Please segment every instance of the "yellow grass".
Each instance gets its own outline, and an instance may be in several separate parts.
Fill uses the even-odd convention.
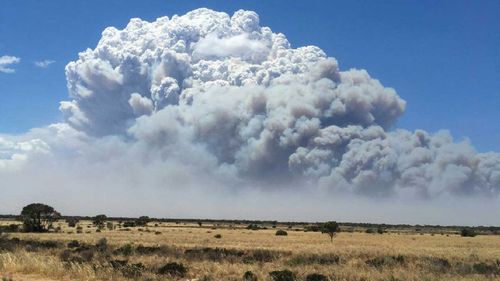
[[[155,228],[151,222],[147,228],[131,228],[131,231],[105,230],[98,234],[90,222],[80,222],[84,232],[88,231],[92,233],[75,234],[75,228],[67,228],[65,223],[60,223],[64,233],[53,233],[35,234],[17,233],[11,236],[25,240],[47,240],[68,242],[72,240],[93,244],[102,238],[106,238],[110,246],[115,248],[130,243],[134,245],[154,246],[166,245],[182,251],[194,248],[222,248],[249,251],[257,249],[265,249],[278,252],[280,257],[272,262],[254,263],[244,263],[240,261],[232,261],[190,260],[184,256],[152,255],[133,255],[127,258],[130,263],[142,263],[149,268],[157,268],[166,263],[174,261],[186,264],[189,269],[186,279],[209,280],[242,280],[243,273],[249,270],[255,273],[260,280],[270,280],[269,271],[287,269],[295,273],[299,280],[305,280],[306,275],[312,273],[321,273],[334,280],[498,280],[499,276],[491,274],[464,273],[456,268],[482,263],[495,264],[500,262],[500,237],[491,235],[466,238],[455,235],[382,234],[351,233],[343,232],[338,234],[332,244],[326,235],[315,232],[296,231],[287,229],[289,236],[274,236],[276,229],[252,231],[244,229],[242,225],[238,228],[220,227],[214,230],[211,225],[181,225],[163,223]],[[58,256],[61,250],[53,249],[34,252],[27,252],[23,249],[12,252],[0,252],[0,271],[4,274],[35,274],[41,277],[57,280],[129,280],[105,264],[98,270],[93,270],[97,262],[89,264],[68,264],[61,261]],[[290,260],[310,255],[335,255],[340,257],[339,264],[291,264]],[[369,265],[367,261],[376,258],[393,257],[404,256],[404,264],[385,265],[378,267]],[[139,280],[170,280],[174,278],[158,275],[154,272],[148,271],[141,276]],[[449,270],[435,269],[434,260],[439,258],[447,260],[453,267]],[[214,234],[222,234],[222,239],[215,239]]]

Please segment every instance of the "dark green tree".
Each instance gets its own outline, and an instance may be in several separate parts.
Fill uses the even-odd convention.
[[[100,229],[104,228],[106,220],[107,220],[107,216],[103,214],[102,214],[95,216],[93,219],[93,225],[94,225]]]
[[[138,226],[148,226],[146,225],[150,222],[150,218],[147,216],[143,216],[139,217],[135,222],[135,225]]]
[[[322,224],[321,228],[321,232],[329,235],[332,242],[333,242],[333,239],[340,230],[340,228],[337,222],[333,221],[329,221],[331,222],[326,222]]]
[[[24,231],[29,232],[45,232],[52,227],[53,222],[60,217],[60,213],[59,213],[52,207],[44,204],[38,203],[34,203],[28,205],[23,208],[21,213],[21,217],[23,221],[23,225]]]

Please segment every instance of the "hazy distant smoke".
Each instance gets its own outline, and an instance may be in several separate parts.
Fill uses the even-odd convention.
[[[151,23],[133,18],[125,29],[107,28],[95,49],[81,52],[78,60],[67,65],[66,72],[71,101],[61,102],[60,108],[68,124],[57,124],[57,141],[51,140],[58,148],[44,153],[79,159],[90,165],[114,165],[116,156],[149,170],[143,182],[169,185],[173,179],[166,176],[175,166],[191,175],[193,184],[203,183],[209,178],[222,185],[237,186],[242,184],[274,187],[300,182],[307,188],[318,186],[327,190],[340,190],[372,196],[402,195],[430,197],[445,193],[470,194],[498,194],[500,190],[500,153],[476,153],[468,142],[455,143],[447,132],[440,132],[434,135],[421,131],[392,130],[399,116],[404,112],[405,103],[393,89],[385,87],[364,70],[340,71],[336,60],[329,57],[318,47],[310,46],[294,49],[283,34],[274,33],[267,27],[261,27],[257,13],[239,10],[233,16],[205,9],[199,9],[182,16],[162,17]],[[2,143],[0,138],[0,168],[13,158],[13,154],[2,153]],[[109,173],[121,171],[110,169]]]

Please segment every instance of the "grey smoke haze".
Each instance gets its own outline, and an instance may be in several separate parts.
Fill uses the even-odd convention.
[[[433,134],[420,130],[414,132],[393,128],[407,105],[393,89],[385,87],[364,70],[341,70],[336,60],[314,46],[292,48],[284,35],[260,26],[258,14],[240,10],[232,16],[206,9],[199,9],[182,16],[162,17],[151,23],[133,18],[125,29],[106,28],[96,48],[79,53],[79,59],[65,66],[70,99],[59,104],[65,122],[34,129],[21,136],[0,135],[0,173],[3,194],[0,212],[16,212],[25,203],[41,198],[70,213],[109,212],[115,215],[189,216],[238,217],[314,220],[329,219],[368,221],[488,224],[499,224],[500,153],[479,153],[466,141],[456,142],[446,130]]]

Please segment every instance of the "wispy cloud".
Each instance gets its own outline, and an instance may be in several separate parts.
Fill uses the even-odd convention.
[[[50,66],[52,64],[56,62],[54,60],[46,59],[45,60],[37,61],[34,62],[34,64],[38,67],[42,68],[46,68]]]
[[[11,68],[11,65],[19,63],[21,59],[17,57],[5,55],[0,57],[0,73],[14,73],[15,71],[15,69]]]

